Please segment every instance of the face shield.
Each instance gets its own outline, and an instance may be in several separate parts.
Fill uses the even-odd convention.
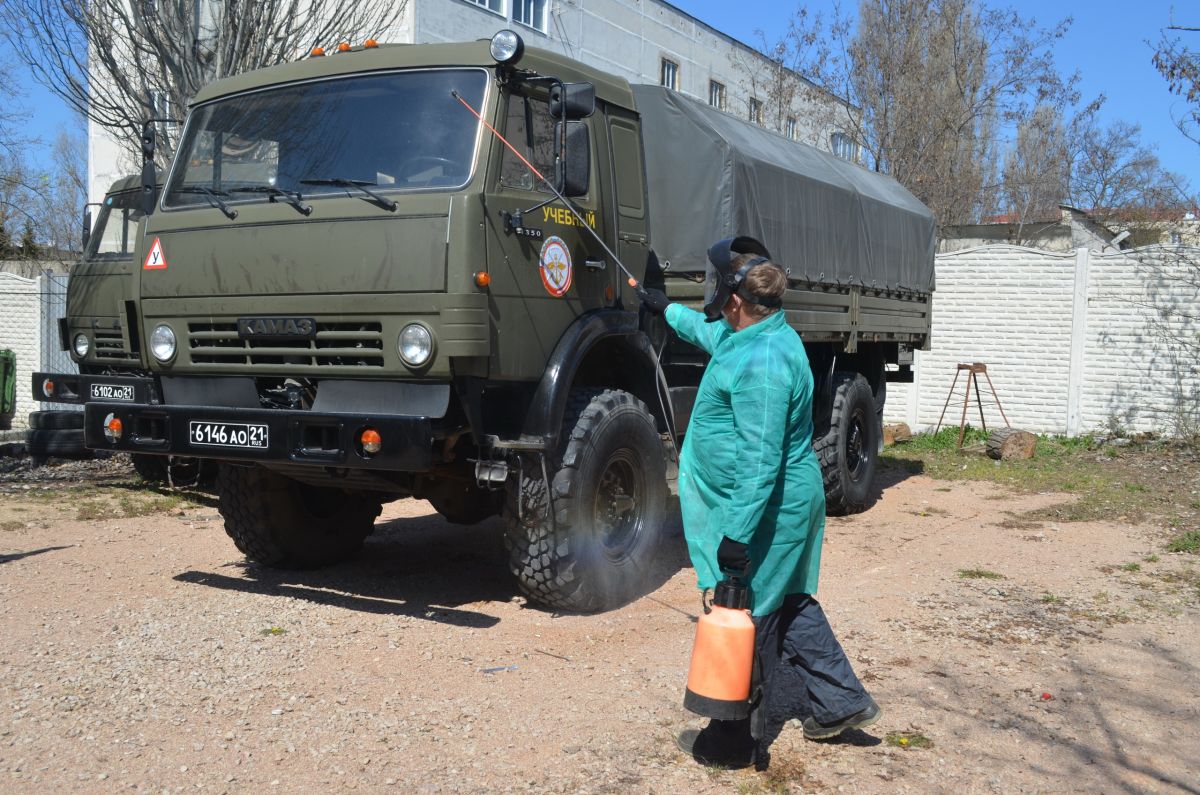
[[[723,308],[733,294],[738,291],[749,269],[771,257],[765,246],[754,238],[742,236],[721,240],[709,248],[706,270],[704,305],[703,309],[707,322],[714,322],[721,319]],[[732,260],[741,254],[753,254],[762,259],[752,260],[736,273],[732,271]]]

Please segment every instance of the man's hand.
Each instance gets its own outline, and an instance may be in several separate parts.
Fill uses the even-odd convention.
[[[636,293],[639,299],[647,310],[661,315],[671,303],[663,291],[651,288],[647,289],[640,282],[636,288]]]
[[[717,549],[717,556],[718,566],[722,573],[731,576],[745,577],[750,564],[747,545],[724,536]]]

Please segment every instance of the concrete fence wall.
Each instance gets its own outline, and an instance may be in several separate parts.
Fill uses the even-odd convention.
[[[889,384],[885,421],[905,421],[915,430],[929,430],[938,423],[960,363],[984,362],[1010,424],[1037,432],[1075,435],[1113,430],[1171,433],[1194,431],[1200,421],[1200,249],[1153,247],[1126,252],[1103,253],[1081,248],[1065,254],[999,244],[937,256],[937,290],[934,297],[932,350],[916,353],[915,384]],[[943,423],[957,427],[962,414],[966,372],[961,373]],[[981,375],[982,401],[988,427],[1004,426],[987,382]],[[979,410],[973,394],[966,420],[979,428]]]
[[[30,279],[10,273],[0,272],[0,349],[13,349],[16,354],[16,410],[11,424],[14,429],[26,428],[29,412],[45,409],[78,409],[78,406],[39,403],[31,399],[31,378],[34,371],[77,372],[77,367],[66,352],[60,349],[56,319],[65,315],[66,274],[45,274]]]

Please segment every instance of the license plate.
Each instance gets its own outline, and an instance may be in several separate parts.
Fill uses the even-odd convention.
[[[98,383],[92,383],[90,386],[90,395],[91,399],[104,401],[119,401],[132,402],[134,399],[134,387],[131,385],[118,385]]]
[[[189,425],[189,437],[191,444],[207,446],[264,449],[268,448],[268,426],[264,424],[251,424],[191,421]]]

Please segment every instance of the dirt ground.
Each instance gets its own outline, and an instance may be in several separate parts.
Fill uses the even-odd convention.
[[[378,792],[880,792],[1200,792],[1200,595],[1196,555],[1164,552],[1164,528],[1136,517],[1069,523],[1011,521],[1013,516],[1072,498],[1053,494],[1015,495],[983,482],[950,482],[890,469],[879,503],[865,514],[828,522],[820,598],[858,671],[885,710],[879,724],[836,741],[806,742],[797,727],[784,729],[767,772],[705,770],[675,750],[672,733],[702,723],[680,705],[699,598],[678,536],[660,562],[660,588],[625,609],[593,617],[562,616],[527,607],[506,571],[498,519],[470,529],[447,525],[421,501],[387,505],[360,561],[315,573],[280,573],[247,565],[224,534],[212,498],[141,490],[121,460],[0,472],[0,789],[7,792]]]

